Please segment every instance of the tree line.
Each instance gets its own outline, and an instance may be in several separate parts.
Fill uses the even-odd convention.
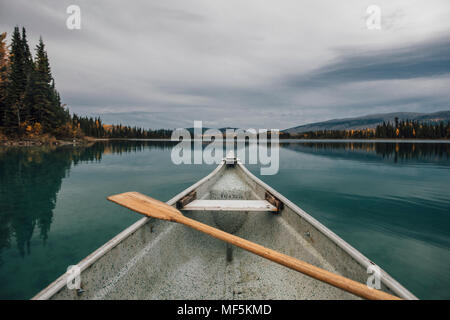
[[[0,34],[0,132],[8,137],[38,137],[42,135],[49,135],[59,138],[81,138],[88,136],[99,138],[170,138],[171,130],[146,130],[142,128],[118,125],[104,125],[99,117],[83,117],[75,114],[71,115],[68,108],[61,102],[61,98],[55,86],[55,81],[52,75],[48,55],[42,38],[40,38],[33,56],[29,47],[25,27],[20,30],[17,25],[13,31],[10,46],[6,40],[7,36],[6,32]]]
[[[376,127],[375,138],[394,138],[429,139],[450,139],[450,122],[438,121],[440,122],[404,120],[400,121],[396,117],[394,123],[387,122],[383,122],[383,124]]]
[[[343,130],[321,130],[305,132],[295,134],[291,134],[283,132],[280,136],[280,138],[285,139],[293,138],[300,139],[377,139],[375,138],[384,139],[450,139],[450,122],[439,121],[441,122],[422,121],[402,120],[401,121],[396,117],[394,122],[384,122],[374,128]]]
[[[147,130],[137,126],[111,125],[103,124],[100,117],[81,117],[75,114],[72,116],[72,127],[80,130],[87,136],[99,138],[115,138],[119,139],[121,138],[144,139],[170,139],[173,130],[162,129],[154,130],[149,129]]]
[[[160,138],[170,138],[172,131],[163,129],[159,130],[148,130],[134,126],[112,125],[105,125],[99,117],[85,117],[70,113],[68,108],[61,102],[61,98],[55,86],[55,81],[52,75],[48,55],[42,38],[40,38],[33,56],[29,47],[25,28],[20,29],[16,26],[13,32],[10,46],[6,42],[7,33],[0,34],[0,133],[10,137],[38,137],[44,135],[49,135],[59,138],[82,138],[86,136],[98,138],[137,138],[141,139]],[[322,130],[293,134],[281,132],[279,138],[330,139],[412,138],[421,139],[450,139],[450,123],[439,122],[401,121],[396,118],[394,123],[384,122],[375,128],[348,130]]]

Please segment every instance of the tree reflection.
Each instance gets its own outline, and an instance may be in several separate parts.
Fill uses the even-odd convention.
[[[33,235],[37,231],[45,246],[53,219],[53,213],[62,181],[68,174],[71,167],[84,162],[100,162],[103,155],[108,153],[119,154],[133,152],[140,152],[147,148],[170,149],[175,144],[168,141],[163,142],[145,141],[115,141],[96,143],[88,147],[75,147],[71,146],[53,147],[0,147],[0,265],[2,261],[2,252],[14,243],[22,257],[30,253],[30,242]]]
[[[372,158],[377,161],[394,162],[392,163],[411,161],[431,162],[442,163],[449,163],[450,157],[450,143],[407,143],[385,142],[291,142],[289,143],[280,143],[281,147],[299,152],[310,153],[332,157],[338,157],[357,160],[360,159],[369,160]]]

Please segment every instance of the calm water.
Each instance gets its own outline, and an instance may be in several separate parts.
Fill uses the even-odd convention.
[[[283,143],[280,148],[280,170],[277,175],[260,177],[383,268],[421,299],[450,299],[450,144],[424,143],[320,143]],[[0,148],[0,299],[29,299],[63,273],[69,265],[75,264],[131,224],[141,217],[107,201],[106,196],[116,193],[135,190],[166,201],[210,172],[216,166],[200,165],[173,165],[170,159],[172,142],[115,142],[111,143],[98,143],[91,147],[29,148]],[[259,167],[248,166],[259,177]]]

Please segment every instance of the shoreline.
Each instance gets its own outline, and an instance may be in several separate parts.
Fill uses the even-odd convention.
[[[98,142],[121,141],[133,141],[166,142],[180,142],[169,139],[148,139],[126,138],[102,138],[86,137],[82,139],[65,140],[63,139],[52,139],[48,140],[42,139],[12,139],[0,140],[0,147],[25,147],[48,146],[64,146],[68,145],[79,146],[88,146]],[[389,139],[382,138],[378,139],[279,139],[279,143],[312,143],[316,142],[337,143],[354,143],[352,142],[361,143],[450,143],[450,139]],[[199,139],[189,139],[188,141],[199,141]],[[268,141],[270,144],[270,140],[259,140],[259,142],[263,142]],[[235,140],[239,142],[243,140]],[[210,141],[203,141],[206,143]]]
[[[53,146],[63,146],[67,145],[80,146],[85,146],[93,144],[95,141],[87,139],[75,139],[69,140],[52,138],[54,139],[45,139],[37,138],[33,139],[29,138],[27,139],[12,139],[0,140],[0,147],[30,147]]]
[[[279,143],[290,142],[373,142],[396,143],[450,143],[450,139],[407,139],[409,138],[402,139],[396,139],[381,138],[377,139],[279,139]],[[151,141],[180,142],[180,141],[168,139],[149,139],[127,138],[91,138],[93,142],[102,141]],[[186,139],[185,141],[202,141],[207,143],[212,141],[205,141],[201,139]],[[269,140],[257,140],[260,142],[271,141]],[[243,141],[241,140],[235,140],[236,141]],[[225,138],[223,141],[227,141]]]

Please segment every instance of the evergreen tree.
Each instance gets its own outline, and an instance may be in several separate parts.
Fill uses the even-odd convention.
[[[25,73],[29,76],[31,73],[33,69],[33,61],[32,57],[27,40],[25,27],[24,29],[24,26],[22,29],[22,40],[21,38],[23,48],[24,58],[24,63]]]
[[[26,76],[26,85],[24,95],[24,101],[23,103],[24,107],[23,116],[22,114],[23,121],[29,121],[31,117],[31,111],[32,105],[31,92],[34,84],[33,84],[32,80],[34,68],[33,60],[27,40],[26,31],[24,27],[22,29],[22,38],[21,40],[23,49],[24,57],[24,72]]]
[[[14,126],[14,123],[19,129],[22,119],[22,115],[24,107],[24,100],[27,83],[27,79],[24,47],[18,27],[15,27],[12,38],[10,57],[10,66],[9,79],[7,87],[7,107],[5,120],[7,126]]]
[[[36,55],[31,83],[32,83],[32,87],[30,91],[30,99],[32,107],[31,110],[32,119],[37,122],[41,123],[44,128],[48,131],[57,123],[58,109],[59,106],[54,105],[56,100],[54,90],[52,87],[52,77],[47,54],[45,48],[45,47],[41,37],[36,48]]]

